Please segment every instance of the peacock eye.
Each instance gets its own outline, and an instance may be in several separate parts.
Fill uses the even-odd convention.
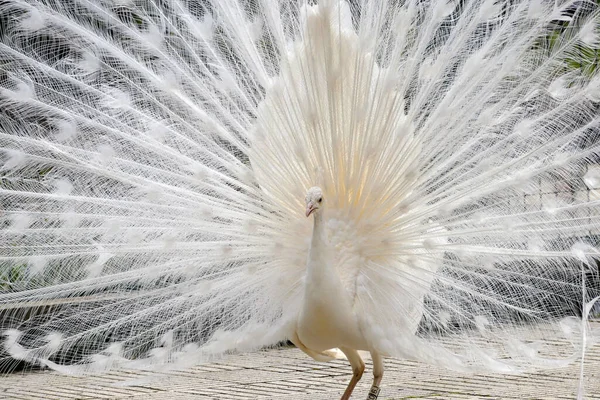
[[[318,201],[318,203],[321,203],[322,202],[322,198],[319,198]]]

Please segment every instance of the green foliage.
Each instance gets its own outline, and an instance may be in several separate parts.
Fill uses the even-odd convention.
[[[600,1],[598,1],[596,6],[589,6],[587,10],[581,8],[577,10],[573,10],[573,18],[570,22],[556,21],[555,27],[545,38],[544,43],[549,55],[562,43],[566,40],[571,40],[582,24],[589,22],[595,24],[595,31],[600,36]],[[600,44],[590,45],[575,40],[573,45],[569,47],[568,52],[562,58],[562,63],[566,72],[577,70],[584,76],[590,77],[598,73],[600,64]]]
[[[0,266],[0,291],[11,291],[15,290],[18,285],[25,279],[27,264],[8,265],[4,264]]]

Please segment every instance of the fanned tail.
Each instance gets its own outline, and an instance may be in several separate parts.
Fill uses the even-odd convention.
[[[598,45],[598,7],[592,3],[523,1],[416,2],[366,1],[289,2],[218,0],[201,2],[12,0],[0,3],[0,326],[5,332],[3,364],[16,359],[68,372],[105,370],[117,366],[147,368],[156,364],[186,365],[221,356],[232,350],[250,350],[292,339],[294,320],[299,311],[311,223],[302,215],[305,189],[318,184],[331,201],[327,224],[341,279],[352,296],[371,346],[385,354],[414,358],[453,368],[510,371],[571,362],[595,341],[586,323],[592,299],[600,294],[597,260],[600,220],[598,195],[600,140],[600,79],[591,68],[568,68],[573,56]],[[570,352],[560,359],[552,355],[557,340]],[[557,21],[570,24],[557,34]]]

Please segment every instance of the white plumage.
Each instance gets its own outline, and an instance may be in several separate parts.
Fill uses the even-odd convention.
[[[590,2],[494,1],[243,1],[97,1],[11,0],[0,4],[0,280],[1,326],[5,333],[3,365],[17,359],[68,372],[102,371],[114,367],[186,366],[237,350],[252,350],[290,340],[314,358],[325,360],[341,348],[353,366],[354,377],[343,398],[348,398],[364,367],[357,350],[370,351],[374,358],[374,397],[383,371],[381,355],[414,358],[450,368],[512,372],[573,362],[595,339],[585,321],[600,288],[596,263],[600,221],[594,164],[600,163],[600,80],[591,67],[572,68],[573,59],[598,42],[598,7]],[[548,337],[562,340],[564,353],[554,355]],[[524,330],[538,341],[524,340]],[[307,218],[306,205],[317,209]]]

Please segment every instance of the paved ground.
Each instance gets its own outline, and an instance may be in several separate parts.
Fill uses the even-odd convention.
[[[233,355],[223,362],[199,366],[188,370],[173,372],[158,378],[147,373],[118,371],[103,376],[83,377],[62,376],[52,372],[17,373],[0,378],[0,399],[36,400],[101,399],[159,400],[254,399],[330,400],[339,398],[350,376],[350,368],[346,360],[338,360],[328,363],[320,363],[310,360],[297,349],[279,349],[250,354]],[[579,365],[555,371],[517,376],[459,374],[414,362],[386,358],[386,367],[380,400],[401,399],[540,399],[575,399],[578,385]],[[600,399],[600,346],[596,346],[587,356],[585,386],[585,399]],[[362,381],[355,391],[354,399],[365,399],[370,384],[371,364],[367,360],[367,370]],[[119,382],[136,380],[136,386],[124,386]]]

